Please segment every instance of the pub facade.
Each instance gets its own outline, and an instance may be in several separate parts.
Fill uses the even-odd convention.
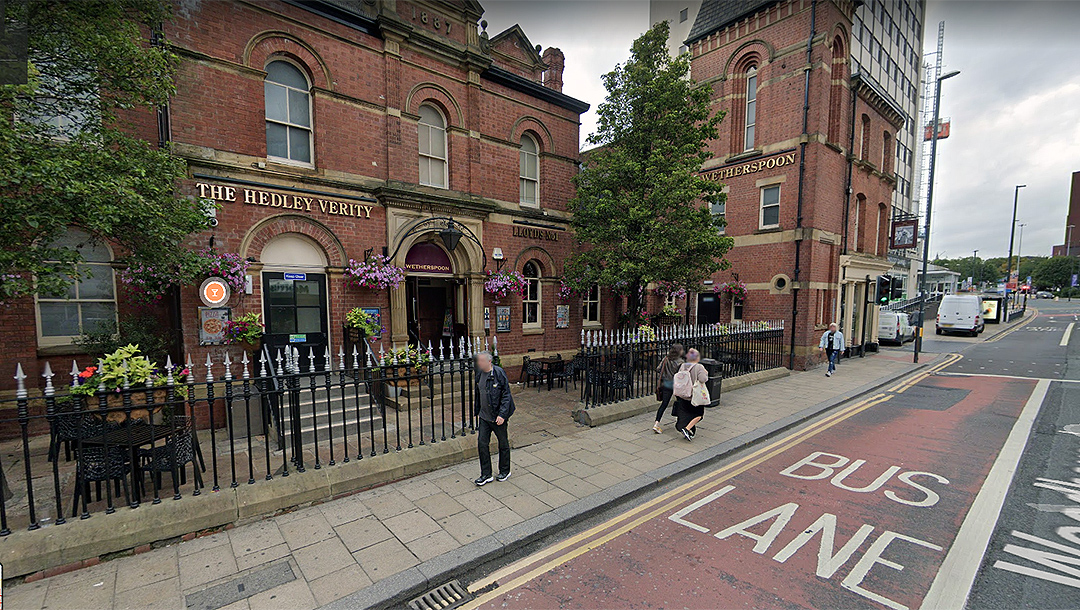
[[[267,327],[264,342],[274,350],[293,346],[322,366],[324,355],[350,349],[344,327],[346,313],[358,307],[377,318],[382,329],[371,344],[374,354],[410,343],[437,349],[467,340],[498,347],[503,364],[514,372],[524,354],[575,353],[583,330],[605,324],[597,293],[591,311],[579,296],[559,298],[563,264],[572,249],[566,208],[578,162],[580,116],[590,105],[562,93],[563,53],[533,44],[519,26],[489,35],[481,4],[472,1],[338,0],[244,2],[205,0],[177,3],[163,35],[180,58],[176,95],[158,118],[148,113],[139,128],[150,139],[160,124],[160,139],[189,162],[188,179],[178,186],[183,194],[216,204],[206,231],[192,237],[189,247],[236,255],[246,266],[243,285],[222,302],[207,304],[197,285],[183,287],[175,299],[154,310],[163,330],[174,338],[174,353],[197,362],[222,359],[220,320],[257,312]],[[31,299],[8,304],[0,338],[8,349],[3,362],[21,362],[32,379],[49,360],[56,371],[91,363],[76,341],[93,320],[78,313],[60,320],[44,303]],[[95,272],[94,319],[120,318],[132,310],[114,253],[105,243],[92,261],[109,277]],[[370,288],[347,282],[349,269],[371,259],[405,270],[396,287]],[[490,271],[522,273],[525,294],[501,297],[484,290]]]
[[[889,272],[890,203],[895,185],[895,133],[904,126],[904,113],[870,82],[851,72],[850,51],[853,3],[848,0],[756,0],[752,2],[705,0],[687,39],[693,79],[712,89],[714,110],[726,113],[717,139],[709,143],[714,157],[703,167],[700,175],[723,184],[726,200],[712,203],[713,213],[726,219],[725,231],[735,242],[727,256],[732,266],[709,279],[691,304],[697,323],[771,319],[787,321],[789,366],[800,370],[818,363],[818,339],[832,321],[838,323],[851,348],[877,341],[877,306],[872,303],[875,277]],[[727,298],[715,287],[740,285],[744,298]]]

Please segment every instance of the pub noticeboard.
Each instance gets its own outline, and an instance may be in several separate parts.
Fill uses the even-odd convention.
[[[199,329],[199,344],[204,346],[209,345],[220,345],[224,344],[225,340],[224,334],[225,330],[225,322],[231,319],[231,308],[198,307],[200,324]]]
[[[496,332],[508,332],[511,330],[510,317],[510,306],[496,306]]]

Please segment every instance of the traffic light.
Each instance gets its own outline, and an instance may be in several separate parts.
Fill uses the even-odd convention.
[[[875,302],[879,305],[885,305],[889,303],[892,290],[892,277],[885,275],[877,277],[876,281]]]
[[[891,277],[891,293],[890,295],[892,300],[902,299],[904,291],[903,286],[903,278],[895,276]]]

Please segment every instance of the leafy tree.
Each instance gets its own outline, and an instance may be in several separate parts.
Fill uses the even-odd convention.
[[[184,160],[133,135],[135,119],[153,120],[150,111],[164,103],[174,90],[175,56],[165,46],[151,43],[147,36],[169,16],[166,0],[36,0],[24,3],[7,3],[7,17],[29,26],[29,83],[21,85],[0,85],[0,195],[3,201],[0,232],[5,238],[0,250],[0,300],[32,293],[57,294],[80,275],[78,251],[53,245],[69,226],[80,227],[96,239],[107,239],[119,245],[122,258],[154,267],[174,267],[194,255],[179,245],[191,234],[207,226],[202,203],[177,195],[176,184],[186,171]]]
[[[585,246],[569,260],[566,269],[568,283],[581,290],[592,284],[612,287],[629,296],[629,313],[635,318],[641,311],[641,291],[648,282],[663,281],[690,288],[729,264],[723,257],[734,241],[718,233],[723,221],[713,216],[704,201],[723,202],[720,185],[697,175],[703,163],[711,157],[706,142],[715,138],[722,115],[710,113],[710,89],[690,81],[688,55],[671,58],[666,47],[668,24],[662,20],[632,44],[630,60],[603,76],[608,98],[598,106],[598,131],[587,140],[598,147],[587,154],[582,171],[573,179],[578,191],[570,206],[574,235]]]
[[[1056,256],[1043,260],[1035,269],[1033,276],[1033,283],[1042,288],[1060,289],[1071,286],[1071,276],[1077,272],[1077,262],[1075,257]]]

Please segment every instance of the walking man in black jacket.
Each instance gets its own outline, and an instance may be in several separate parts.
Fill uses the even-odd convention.
[[[495,480],[504,481],[511,476],[510,451],[507,421],[514,412],[515,408],[507,376],[502,368],[494,365],[491,354],[484,350],[476,355],[475,360],[477,369],[475,398],[473,407],[474,415],[479,416],[478,437],[478,449],[481,471],[480,477],[474,481],[477,486],[482,486]],[[492,431],[497,436],[499,451],[499,474],[493,478],[490,450],[490,438]]]

